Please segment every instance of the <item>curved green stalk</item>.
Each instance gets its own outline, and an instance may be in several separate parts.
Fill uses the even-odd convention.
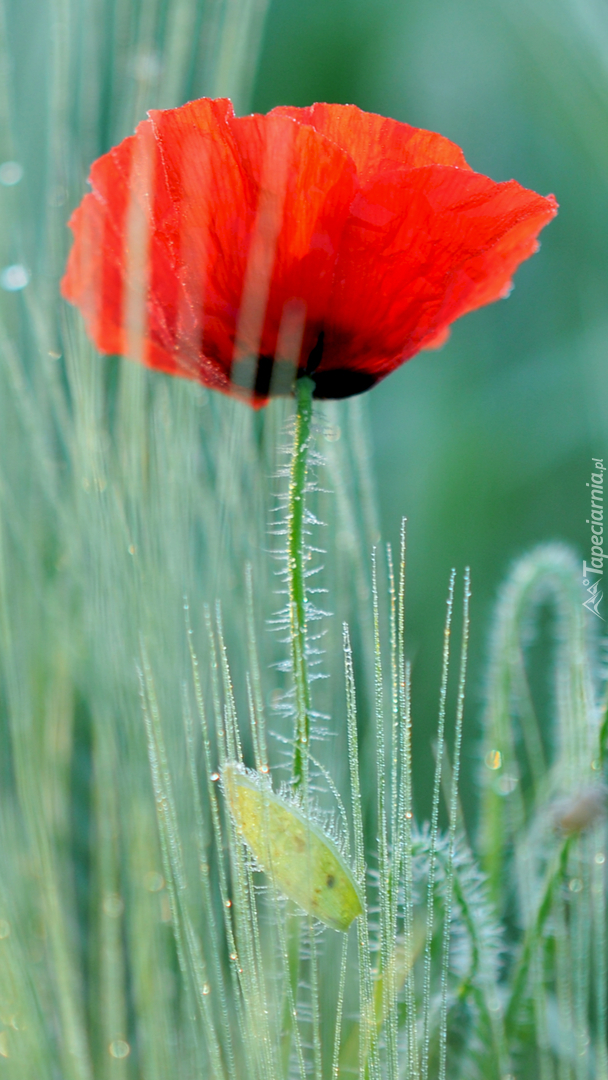
[[[306,662],[306,608],[304,561],[304,522],[308,451],[310,440],[314,383],[311,379],[304,377],[296,381],[296,409],[294,439],[290,471],[288,519],[287,573],[290,616],[291,657],[296,699],[296,717],[292,782],[294,790],[300,786],[304,777],[305,761],[309,738],[311,705]]]

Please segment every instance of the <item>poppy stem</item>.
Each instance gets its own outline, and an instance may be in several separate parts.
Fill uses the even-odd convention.
[[[296,720],[292,777],[292,785],[295,791],[301,784],[305,775],[308,750],[311,705],[306,656],[306,598],[304,560],[305,551],[304,534],[305,501],[308,453],[310,443],[314,382],[305,376],[296,381],[296,408],[294,438],[290,472],[288,507],[288,529],[287,570],[290,616],[291,656],[296,698]]]

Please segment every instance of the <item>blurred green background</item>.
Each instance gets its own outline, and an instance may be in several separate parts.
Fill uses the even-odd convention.
[[[543,194],[554,192],[561,206],[558,218],[541,234],[542,250],[519,271],[511,298],[461,320],[442,352],[421,353],[369,394],[383,538],[397,542],[401,514],[409,518],[409,649],[414,662],[415,766],[423,783],[429,766],[429,734],[436,722],[443,610],[450,567],[472,566],[473,623],[463,798],[472,809],[472,781],[478,768],[475,741],[481,707],[487,634],[497,589],[513,559],[540,540],[563,539],[587,555],[587,487],[592,456],[608,458],[608,8],[595,0],[326,0],[273,0],[269,9],[253,104],[261,112],[286,101],[301,106],[315,100],[346,102],[442,133],[461,145],[471,166],[499,181],[513,178]]]
[[[520,269],[512,297],[459,321],[443,351],[420,354],[365,397],[371,416],[383,539],[398,543],[400,516],[408,516],[408,641],[414,668],[416,760],[422,793],[430,776],[430,736],[436,724],[444,604],[450,567],[471,566],[474,595],[471,667],[468,696],[464,799],[472,811],[487,636],[497,589],[513,559],[540,540],[564,539],[587,555],[587,487],[591,455],[608,458],[608,316],[608,13],[603,0],[406,0],[271,0],[263,23],[264,2],[236,5],[141,2],[108,5],[113,19],[99,17],[104,31],[88,27],[84,8],[54,0],[10,0],[6,7],[7,51],[3,73],[12,88],[17,145],[3,148],[5,158],[17,153],[25,168],[20,240],[8,227],[0,240],[4,265],[26,256],[54,312],[58,285],[44,269],[44,243],[60,267],[69,242],[64,219],[80,198],[90,161],[127,133],[147,109],[205,94],[231,93],[238,109],[268,110],[278,103],[307,104],[315,100],[346,102],[441,132],[462,146],[471,166],[501,181],[512,177],[544,194],[554,192],[561,206],[557,219],[542,233],[542,250]],[[12,218],[16,190],[2,192],[4,211]],[[61,40],[67,28],[71,50],[65,76]],[[260,33],[263,39],[255,77],[253,58]],[[77,161],[64,176],[59,160]],[[184,12],[197,15],[188,31]],[[183,65],[181,82],[171,74]]]
[[[189,746],[179,711],[191,676],[182,605],[187,593],[207,700],[212,697],[203,603],[221,596],[239,716],[246,717],[243,567],[251,558],[263,689],[271,730],[280,727],[283,646],[262,627],[278,605],[267,524],[277,487],[277,454],[291,402],[275,401],[264,412],[119,359],[99,358],[85,339],[79,314],[58,298],[69,240],[66,219],[82,197],[90,163],[133,130],[148,108],[172,106],[204,94],[232,96],[238,111],[322,100],[347,102],[438,131],[460,144],[473,168],[557,196],[561,213],[542,235],[542,250],[519,271],[513,296],[457,323],[444,350],[420,355],[363,398],[328,411],[333,436],[322,443],[332,495],[317,494],[321,518],[338,524],[326,544],[331,609],[324,662],[333,676],[315,687],[315,704],[336,736],[321,747],[333,781],[344,792],[347,769],[341,619],[350,619],[356,657],[363,795],[371,867],[376,857],[374,740],[373,685],[369,591],[359,554],[380,536],[398,546],[401,515],[408,515],[407,649],[413,664],[415,790],[420,818],[429,815],[446,591],[451,566],[473,570],[473,632],[461,793],[469,824],[477,811],[480,719],[493,603],[512,561],[540,541],[565,540],[587,556],[590,456],[608,458],[607,297],[608,257],[608,12],[602,0],[205,0],[0,0],[0,162],[20,162],[24,182],[0,176],[0,742],[1,939],[33,947],[0,967],[0,1026],[6,993],[21,998],[31,1033],[31,1063],[13,1077],[60,1075],[68,1080],[124,1079],[130,1068],[108,1048],[141,1023],[157,1059],[156,1077],[201,1074],[195,1039],[185,1063],[167,915],[146,879],[161,866],[136,671],[143,635],[158,691],[189,875],[199,874],[195,813],[187,778]],[[532,684],[547,730],[553,729],[546,621],[541,647],[530,651]],[[358,420],[370,416],[381,525],[374,539],[366,510],[365,443]],[[126,933],[104,902],[125,890]],[[586,1010],[585,971],[565,959]],[[43,928],[54,956],[48,970],[38,971]],[[187,895],[195,926],[208,916],[192,890]],[[131,970],[138,984],[137,1017],[131,1011]],[[65,1043],[54,1066],[56,1032],[66,1030]],[[104,1067],[88,1069],[87,1046]]]

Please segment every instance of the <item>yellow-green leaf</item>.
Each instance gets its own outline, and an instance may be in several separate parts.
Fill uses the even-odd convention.
[[[362,902],[357,884],[348,864],[336,845],[317,824],[309,820],[301,809],[274,793],[267,782],[256,774],[235,763],[228,763],[222,770],[223,789],[238,832],[263,870],[268,874],[277,890],[299,905],[305,911],[335,930],[346,931],[356,916],[362,913]]]

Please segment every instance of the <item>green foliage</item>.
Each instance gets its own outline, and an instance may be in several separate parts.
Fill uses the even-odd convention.
[[[296,0],[271,0],[253,103],[262,111],[284,101],[303,106],[313,100],[346,102],[442,133],[460,145],[472,167],[496,180],[514,179],[542,193],[554,192],[560,204],[559,216],[543,234],[540,253],[518,271],[510,298],[458,321],[442,351],[421,354],[368,394],[382,535],[395,536],[403,513],[409,518],[409,643],[416,660],[413,675],[416,705],[414,730],[421,813],[429,814],[433,762],[428,747],[434,720],[440,661],[434,644],[440,634],[445,583],[452,565],[470,565],[474,584],[474,621],[470,655],[471,681],[463,763],[462,801],[469,820],[477,813],[476,719],[486,660],[486,640],[494,598],[513,558],[542,542],[559,538],[586,557],[586,486],[591,456],[607,456],[608,378],[606,370],[608,263],[606,132],[608,125],[608,10],[603,0],[311,0],[304,7]]]
[[[434,780],[413,748],[411,640],[406,634],[404,561],[378,549],[379,527],[369,461],[366,406],[358,400],[316,409],[305,538],[311,724],[309,812],[355,876],[366,909],[345,935],[322,927],[281,896],[275,880],[254,865],[221,795],[221,765],[236,760],[271,776],[276,799],[284,799],[292,768],[294,692],[278,566],[282,565],[291,434],[289,404],[276,401],[261,415],[197,387],[94,355],[76,314],[57,300],[67,243],[64,218],[80,198],[89,161],[128,132],[149,106],[167,106],[199,93],[231,93],[242,108],[252,85],[265,5],[250,0],[151,2],[130,0],[41,0],[3,6],[0,19],[0,158],[24,164],[22,181],[0,186],[2,266],[21,264],[32,277],[26,289],[0,294],[0,1067],[11,1080],[135,1080],[313,1077],[479,1078],[606,1079],[606,844],[602,778],[606,747],[594,642],[583,619],[575,556],[561,545],[538,549],[517,564],[500,597],[493,633],[484,725],[479,840],[468,839],[458,796],[468,633],[468,578],[465,582],[461,660],[448,679],[454,600],[452,577],[442,639],[438,590],[419,569],[417,529],[428,537],[428,568],[471,546],[487,595],[497,562],[491,500],[479,503],[484,529],[461,528],[468,495],[498,460],[512,468],[502,525],[525,488],[529,516],[537,479],[565,459],[541,420],[536,473],[508,427],[521,400],[570,399],[571,366],[557,338],[566,319],[578,356],[588,350],[598,314],[582,332],[570,306],[556,305],[555,335],[545,357],[532,316],[547,284],[517,314],[508,335],[498,314],[494,335],[510,358],[480,390],[475,358],[455,375],[450,358],[474,348],[471,336],[435,362],[425,388],[421,367],[409,370],[411,406],[386,388],[380,462],[407,460],[414,487],[414,627],[419,628],[423,586],[431,646],[415,663],[414,686],[424,720],[440,696]],[[552,85],[579,158],[601,174],[605,79],[577,12],[562,4],[547,36],[546,8],[534,5],[484,8],[490,28],[503,18],[528,74],[527,92],[547,111]],[[358,5],[349,34],[360,55],[379,46],[378,22]],[[555,652],[532,648],[534,620],[547,598],[554,609]],[[402,495],[398,471],[381,468],[384,517],[395,525]],[[556,254],[575,241],[606,250],[579,210]],[[548,674],[551,730],[536,715],[536,663]],[[435,125],[427,75],[409,95],[420,121]],[[430,825],[417,824],[415,801],[427,787]],[[430,461],[442,485],[422,501]],[[406,415],[410,456],[393,449]],[[497,437],[494,395],[507,404]],[[549,528],[542,516],[517,541]],[[583,444],[579,426],[562,449]],[[310,589],[330,587],[327,603]]]
[[[537,1048],[540,1076],[607,1076],[605,876],[606,848],[603,712],[593,653],[578,580],[578,565],[569,549],[554,544],[536,549],[516,565],[499,598],[492,645],[485,723],[480,848],[495,909],[516,924],[519,943],[511,965],[509,996],[505,1014],[507,1035],[525,1061],[531,1040]],[[554,683],[552,689],[553,722],[548,749],[544,746],[526,671],[525,650],[533,640],[539,612],[548,603],[554,608]]]

